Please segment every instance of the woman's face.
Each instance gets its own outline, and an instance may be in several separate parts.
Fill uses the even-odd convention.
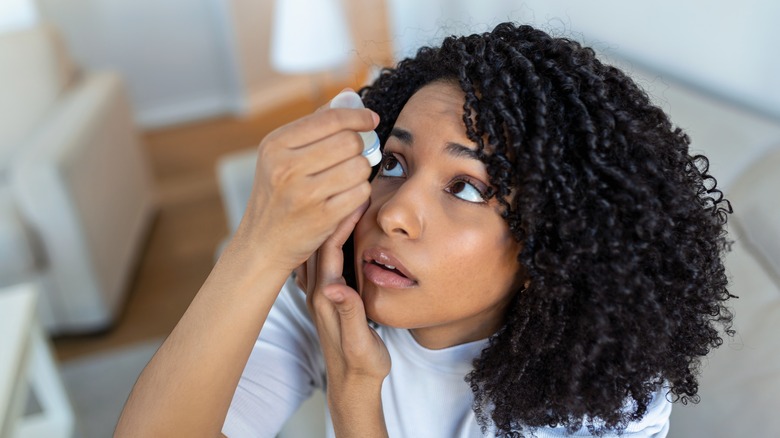
[[[462,117],[465,95],[452,83],[436,82],[422,88],[412,96],[404,107],[385,146],[385,157],[373,182],[370,206],[357,225],[354,233],[356,269],[359,289],[369,318],[383,325],[410,329],[418,343],[428,348],[437,349],[486,338],[501,328],[504,313],[513,293],[521,283],[520,266],[517,260],[521,245],[513,239],[505,221],[500,217],[497,200],[485,201],[481,195],[488,187],[488,177],[484,164],[473,155],[476,145],[467,138]]]

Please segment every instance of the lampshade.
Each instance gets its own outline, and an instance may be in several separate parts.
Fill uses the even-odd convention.
[[[274,69],[282,73],[311,73],[335,68],[347,62],[349,58],[349,52],[353,49],[348,25],[341,0],[276,0],[273,18],[271,40],[271,64]]]

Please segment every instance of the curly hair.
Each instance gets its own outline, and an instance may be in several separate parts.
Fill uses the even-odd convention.
[[[518,258],[530,280],[530,287],[515,293],[501,330],[492,336],[467,378],[474,395],[474,409],[484,432],[492,421],[501,436],[524,436],[537,427],[563,425],[571,432],[585,425],[595,434],[623,430],[629,421],[642,419],[655,391],[665,388],[670,401],[698,402],[698,374],[701,358],[723,342],[719,328],[733,337],[732,315],[724,303],[731,298],[722,259],[729,246],[724,228],[731,207],[708,172],[707,157],[689,154],[689,140],[625,73],[596,59],[593,50],[569,39],[553,37],[532,27],[503,23],[488,33],[446,38],[439,47],[426,47],[382,73],[373,84],[360,90],[366,105],[382,116],[377,130],[383,145],[404,105],[419,88],[435,81],[451,81],[464,91],[463,119],[468,137],[475,142],[512,235],[523,245]]]

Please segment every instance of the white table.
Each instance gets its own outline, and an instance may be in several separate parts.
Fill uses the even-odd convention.
[[[35,438],[39,437],[68,438],[73,436],[75,425],[74,413],[61,379],[47,339],[44,334],[37,317],[36,308],[37,290],[33,284],[21,284],[0,289],[0,438]],[[30,391],[34,394],[40,407],[40,412],[24,415],[24,408]]]

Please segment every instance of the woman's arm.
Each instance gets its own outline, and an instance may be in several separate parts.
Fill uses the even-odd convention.
[[[373,129],[379,119],[368,110],[337,109],[318,112],[274,131],[261,143],[252,195],[242,222],[234,237],[180,321],[141,374],[125,406],[116,429],[116,436],[219,436],[232,397],[255,340],[286,278],[294,268],[305,261],[336,228],[339,223],[367,199],[371,189],[366,181],[371,169],[362,155],[362,142],[355,132]]]
[[[115,435],[139,437],[152,436],[215,436],[219,433],[241,373],[276,295],[288,274],[263,267],[248,275],[245,258],[237,249],[228,247],[214,269],[180,321],[141,374],[121,415]]]

